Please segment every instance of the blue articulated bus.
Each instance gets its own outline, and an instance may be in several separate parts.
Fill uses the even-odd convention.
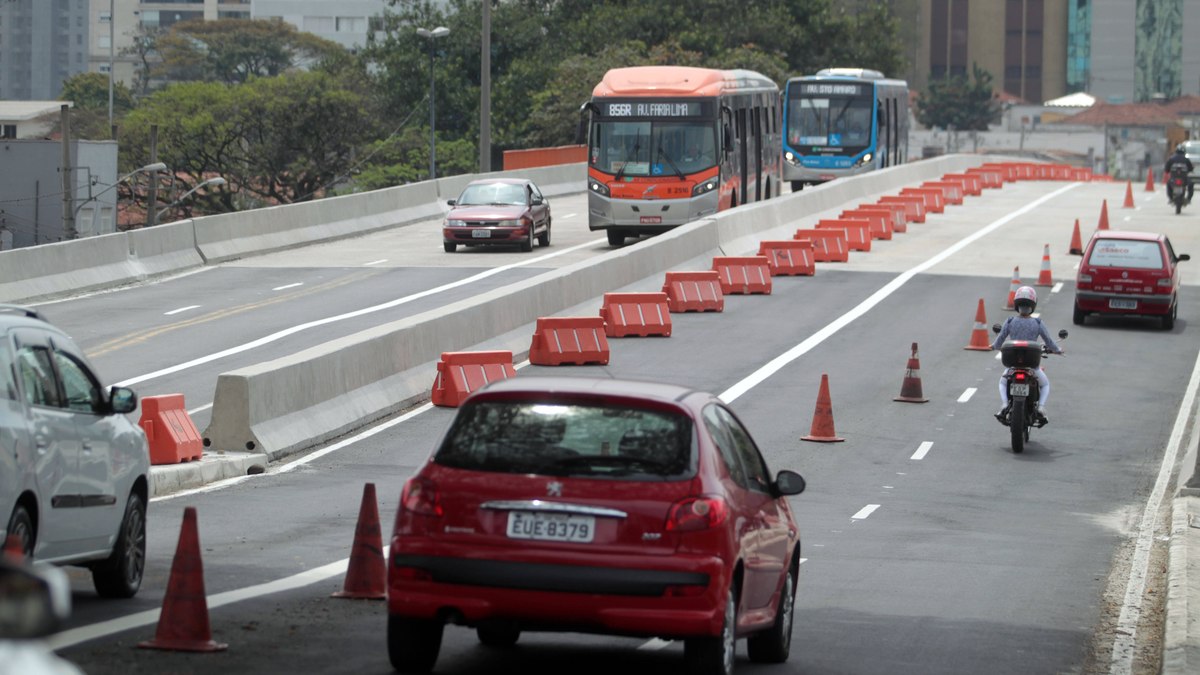
[[[887,78],[878,71],[859,68],[829,68],[812,75],[793,78],[786,83],[784,101],[783,180],[790,181],[793,192],[806,186],[906,162],[908,153],[908,87],[906,81]]]

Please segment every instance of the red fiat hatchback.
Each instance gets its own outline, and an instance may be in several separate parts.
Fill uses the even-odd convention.
[[[390,545],[388,573],[388,648],[392,665],[401,672],[428,672],[437,660],[445,623],[474,628],[480,641],[489,646],[512,646],[523,631],[565,631],[682,640],[690,672],[727,675],[733,671],[736,639],[747,637],[749,659],[758,662],[784,662],[789,656],[794,597],[800,560],[800,538],[787,497],[804,491],[802,476],[786,469],[773,476],[748,432],[731,410],[713,395],[673,385],[575,377],[521,377],[496,382],[465,399],[440,445],[403,490]]]
[[[1094,234],[1088,244],[1077,275],[1073,322],[1077,325],[1083,325],[1088,314],[1137,315],[1159,318],[1164,329],[1171,330],[1176,319],[1180,278],[1177,263],[1191,259],[1189,255],[1175,253],[1168,238],[1161,234],[1128,231],[1102,230]]]

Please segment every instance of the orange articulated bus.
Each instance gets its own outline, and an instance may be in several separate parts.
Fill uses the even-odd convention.
[[[626,237],[655,234],[738,205],[778,196],[781,191],[781,98],[778,86],[765,76],[749,70],[720,70],[672,66],[645,66],[609,70],[580,110],[587,114],[588,146],[589,230],[606,230],[610,245],[622,246]]]

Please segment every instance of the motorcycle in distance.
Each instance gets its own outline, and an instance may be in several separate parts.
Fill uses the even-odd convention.
[[[1000,349],[1002,363],[1010,371],[1006,376],[1009,399],[1007,422],[1011,432],[1011,444],[1013,453],[1022,453],[1033,428],[1039,428],[1045,424],[1039,422],[1036,414],[1039,392],[1037,373],[1042,356],[1052,353],[1045,344],[1037,341],[1005,340]],[[1064,341],[1069,333],[1065,330],[1060,330],[1057,337]],[[992,326],[993,333],[1001,332],[1001,325],[997,323]]]
[[[1193,181],[1185,166],[1177,164],[1172,166],[1169,176],[1167,178],[1167,188],[1171,203],[1173,204],[1177,215],[1181,213],[1182,208],[1189,203],[1188,192],[1189,184]]]

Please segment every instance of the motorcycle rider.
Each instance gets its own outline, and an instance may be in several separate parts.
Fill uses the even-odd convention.
[[[1189,175],[1187,182],[1187,200],[1190,204],[1194,191],[1194,187],[1190,179],[1190,174],[1194,169],[1194,165],[1186,156],[1184,149],[1182,145],[1177,146],[1173,155],[1167,159],[1164,168],[1165,179],[1167,182],[1167,190],[1168,202],[1172,201],[1171,189],[1169,179],[1172,167],[1178,165],[1185,166]]]
[[[1051,332],[1041,319],[1032,316],[1037,304],[1037,293],[1032,287],[1022,286],[1014,292],[1013,305],[1019,315],[1007,318],[991,347],[992,350],[999,350],[1005,339],[1022,340],[1035,342],[1040,338],[1052,352],[1059,354],[1064,353],[1051,336]],[[1050,390],[1050,383],[1040,365],[1036,372],[1039,385],[1039,398],[1035,420],[1041,425],[1048,423],[1045,413],[1045,407]],[[1009,407],[1009,397],[1006,377],[1013,371],[1010,367],[1002,373],[999,383],[999,391],[1003,407],[994,415],[1002,423],[1006,423]]]

